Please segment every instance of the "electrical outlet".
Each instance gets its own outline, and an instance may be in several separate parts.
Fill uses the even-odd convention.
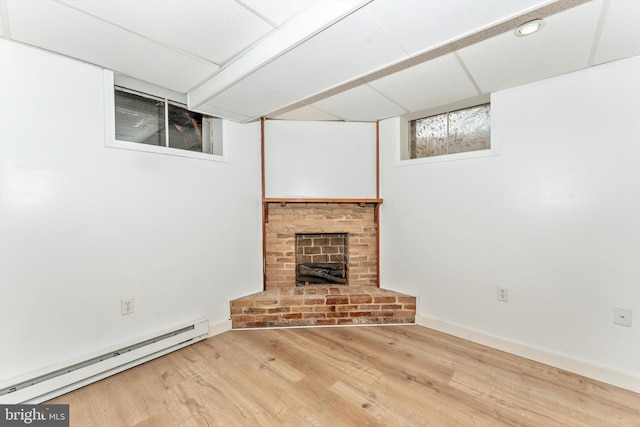
[[[126,315],[135,313],[134,312],[134,301],[133,297],[128,299],[122,299],[121,302],[121,315]]]
[[[614,307],[614,324],[624,326],[631,327],[631,309],[627,309],[618,307]]]
[[[497,299],[498,301],[507,302],[509,301],[509,295],[508,288],[498,287],[497,290]]]

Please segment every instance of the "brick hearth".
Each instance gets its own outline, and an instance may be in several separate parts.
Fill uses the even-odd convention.
[[[311,286],[276,288],[230,301],[232,329],[268,327],[367,324],[385,324],[414,323],[416,312],[416,298],[411,296],[372,286],[315,285]]]

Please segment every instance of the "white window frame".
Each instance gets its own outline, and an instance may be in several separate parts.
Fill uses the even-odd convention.
[[[429,164],[496,156],[500,155],[500,140],[495,132],[496,116],[496,109],[492,98],[488,95],[481,96],[440,107],[433,109],[421,111],[400,117],[399,131],[399,138],[397,139],[396,156],[396,166],[407,166]],[[452,111],[468,108],[487,103],[491,103],[491,148],[487,149],[425,157],[410,159],[409,128],[409,122],[418,119],[437,115]]]
[[[224,136],[224,120],[220,119],[223,131],[219,133],[222,138],[222,155],[197,152],[175,148],[145,144],[127,141],[117,140],[115,129],[115,85],[113,72],[109,70],[104,70],[104,88],[105,122],[105,146],[111,148],[124,149],[166,155],[198,159],[203,160],[228,163],[226,138]],[[171,91],[158,89],[155,94],[160,97],[179,104],[185,102],[177,95],[171,96]],[[148,88],[153,86],[144,84]],[[133,90],[138,88],[129,88]]]

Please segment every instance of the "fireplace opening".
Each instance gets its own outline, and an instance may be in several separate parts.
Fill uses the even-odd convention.
[[[296,233],[296,286],[301,286],[319,284],[348,284],[348,233]]]

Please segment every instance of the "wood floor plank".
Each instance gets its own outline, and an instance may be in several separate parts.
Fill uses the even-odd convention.
[[[580,420],[588,425],[599,425],[611,419],[610,411],[613,410],[617,413],[621,406],[632,405],[630,401],[622,404],[616,400],[611,400],[609,395],[604,394],[599,391],[610,389],[592,381],[584,381],[583,377],[570,375],[574,382],[558,381],[559,375],[566,377],[567,373],[561,372],[555,368],[529,361],[527,370],[522,370],[522,359],[512,355],[462,341],[457,347],[450,343],[445,347],[439,347],[447,350],[437,355],[435,351],[429,351],[428,358],[439,363],[449,364],[457,369],[450,385],[464,390],[463,378],[484,390],[485,398],[491,401],[498,401],[500,397],[489,393],[495,383],[510,391],[509,401],[521,400],[525,402],[541,401],[548,410],[552,406],[555,411],[562,414],[572,412],[576,414],[574,420]],[[581,409],[587,403],[596,413],[605,415],[607,420],[591,417],[580,417]],[[414,335],[408,342],[420,342]],[[450,341],[450,337],[442,334],[443,340]],[[411,351],[419,351],[426,346],[421,346]],[[629,396],[637,400],[637,396],[630,392]],[[557,398],[561,393],[563,398]],[[473,347],[478,347],[470,352]],[[445,357],[450,359],[445,362]]]
[[[336,426],[607,426],[640,427],[640,394],[625,390],[415,325],[229,331],[62,396],[49,403],[70,403],[71,426],[118,427],[145,426]]]
[[[476,420],[485,418],[482,407],[476,407],[475,402],[462,406],[456,411],[452,412],[447,409],[447,400],[459,400],[465,398],[464,394],[448,386],[453,371],[426,363],[427,359],[416,359],[414,353],[404,351],[398,347],[392,347],[381,353],[380,349],[384,343],[377,343],[371,344],[363,335],[371,336],[362,328],[330,332],[338,339],[342,339],[341,349],[368,365],[372,365],[383,372],[383,377],[378,383],[377,403],[382,404],[380,399],[384,394],[379,391],[391,390],[385,406],[393,407],[396,411],[402,411],[407,418],[411,414],[411,421],[418,424],[425,424],[424,414],[428,413],[436,419],[444,420],[461,425],[468,425]],[[317,335],[322,335],[323,331],[319,330],[312,332]],[[420,408],[419,413],[413,414],[414,408]],[[378,356],[373,358],[370,354]]]

